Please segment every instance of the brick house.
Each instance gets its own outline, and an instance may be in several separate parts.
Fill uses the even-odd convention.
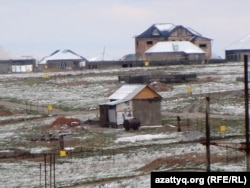
[[[203,50],[205,53],[205,60],[211,59],[210,58],[212,53],[211,46],[211,41],[213,40],[206,37],[204,37],[199,33],[190,28],[187,28],[181,25],[175,25],[171,23],[160,23],[158,24],[154,24],[146,30],[140,34],[135,37],[135,49],[136,59],[139,60],[147,60],[145,52],[150,48],[159,42],[168,41],[188,41],[192,43]]]

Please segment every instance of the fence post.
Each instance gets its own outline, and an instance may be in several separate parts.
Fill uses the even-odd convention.
[[[46,184],[47,180],[46,167],[47,163],[46,165],[46,159],[47,157],[45,153],[44,156],[44,166],[45,178],[44,177],[45,184],[45,188],[48,186]]]

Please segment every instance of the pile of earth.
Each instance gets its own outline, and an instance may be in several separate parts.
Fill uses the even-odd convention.
[[[173,90],[173,87],[171,85],[164,83],[156,81],[155,81],[151,83],[150,84],[150,85],[154,90],[158,92],[169,91]]]
[[[13,113],[11,111],[3,109],[1,109],[0,112],[0,116],[11,116]]]
[[[49,125],[46,128],[49,130],[48,133],[47,133],[40,135],[33,135],[31,139],[31,141],[55,141],[59,140],[59,136],[62,134],[68,133],[70,134],[72,128],[80,126],[81,122],[79,119],[62,117],[59,117]]]
[[[79,119],[73,118],[59,117],[49,125],[49,128],[61,128],[66,126],[67,127],[76,127],[80,125],[81,123],[81,121]]]

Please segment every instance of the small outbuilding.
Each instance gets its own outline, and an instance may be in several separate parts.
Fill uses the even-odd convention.
[[[0,73],[26,73],[33,72],[35,70],[36,66],[36,60],[33,58],[19,58],[21,59],[16,59],[0,60]]]
[[[161,125],[161,103],[162,97],[153,89],[149,85],[131,84],[125,84],[116,91],[108,97],[110,102],[103,104],[99,104],[100,114],[100,122],[102,126],[108,126],[110,125],[115,126],[122,125],[125,120],[133,117],[139,120],[142,126],[153,125]]]
[[[249,35],[234,43],[225,50],[225,57],[227,61],[232,62],[243,62],[244,60],[244,55],[250,55],[250,35]]]

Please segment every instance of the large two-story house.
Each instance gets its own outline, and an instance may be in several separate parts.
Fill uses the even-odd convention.
[[[186,45],[180,43],[183,41],[188,42],[189,46],[194,49],[190,43],[191,43],[200,49],[204,52],[204,56],[196,56],[205,60],[210,59],[212,52],[211,47],[211,43],[212,39],[203,36],[199,33],[192,29],[181,25],[175,25],[171,23],[158,23],[151,26],[146,30],[140,34],[135,37],[135,52],[137,60],[147,60],[147,51],[152,52],[151,48],[159,42],[166,42],[165,45],[172,45],[172,49],[170,52],[169,50],[164,53],[160,50],[162,56],[161,60],[166,59],[167,61],[169,53],[173,53],[172,54],[179,51],[178,45]],[[186,49],[177,54],[178,58],[187,58],[191,54],[185,54],[189,51]],[[200,50],[193,52],[199,54]],[[158,51],[152,50],[156,53]],[[184,57],[180,57],[181,54]],[[179,42],[178,43],[173,42]]]

